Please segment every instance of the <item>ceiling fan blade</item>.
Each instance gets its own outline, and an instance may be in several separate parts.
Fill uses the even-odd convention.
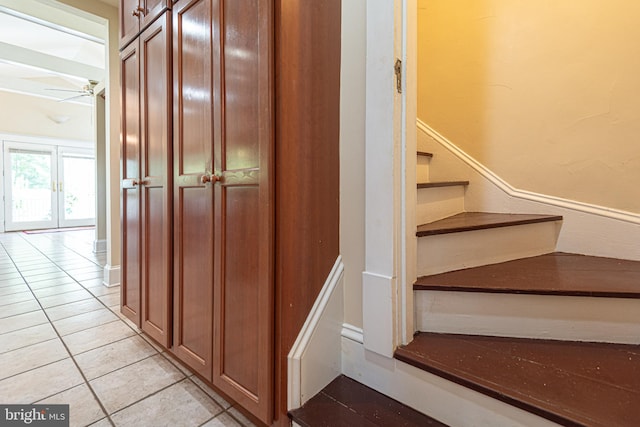
[[[69,97],[71,98],[67,98],[56,101],[58,102],[64,102],[69,101],[80,98],[87,96],[89,96],[86,94],[80,94],[80,95]]]
[[[45,88],[45,90],[52,91],[68,92],[75,93],[83,93],[86,91],[82,90],[69,90],[63,89],[49,88]]]

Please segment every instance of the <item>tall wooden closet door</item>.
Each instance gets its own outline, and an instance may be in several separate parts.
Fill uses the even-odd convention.
[[[138,43],[133,43],[121,52],[121,105],[122,111],[121,128],[121,154],[122,158],[121,169],[121,204],[122,250],[121,305],[123,314],[140,327],[140,263],[141,259],[140,236],[140,194],[138,188],[140,173],[140,134],[139,111],[139,80]]]
[[[213,184],[209,181],[213,171],[212,154],[214,125],[220,126],[214,118],[213,86],[218,77],[214,75],[212,59],[213,30],[212,25],[212,11],[217,0],[182,0],[174,5],[173,13],[174,119],[174,343],[173,350],[177,356],[204,377],[211,380],[212,371],[213,319]]]
[[[172,247],[171,243],[172,217],[171,213],[172,197],[172,189],[169,183],[172,170],[171,163],[171,137],[172,133],[171,100],[171,14],[165,13],[140,35],[141,131],[141,163],[142,181],[140,187],[142,211],[142,270],[141,274],[142,286],[142,323],[141,328],[153,338],[167,347],[171,345],[172,281]]]
[[[214,19],[215,27],[221,31],[213,58],[219,58],[223,85],[220,93],[215,96],[216,105],[223,113],[221,134],[215,138],[214,170],[222,176],[215,188],[216,224],[214,278],[214,368],[213,383],[267,424],[271,423],[273,402],[273,320],[274,316],[273,277],[273,195],[271,173],[273,142],[272,118],[273,114],[272,35],[272,0],[224,0]]]

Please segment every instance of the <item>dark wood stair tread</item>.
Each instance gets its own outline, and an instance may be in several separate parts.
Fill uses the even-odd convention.
[[[562,216],[552,215],[510,214],[475,212],[464,212],[430,223],[417,226],[416,235],[419,237],[468,231],[520,225],[563,220]]]
[[[409,345],[396,349],[395,358],[411,365],[566,426],[637,426],[640,419],[640,346],[615,344],[589,343],[426,333],[418,333]]]
[[[418,183],[417,186],[418,189],[429,188],[445,187],[454,186],[465,186],[469,185],[469,181],[442,181],[438,182]]]
[[[554,253],[544,255],[428,276],[419,277],[414,284],[414,290],[432,290],[530,294],[547,295],[590,296],[628,298],[640,298],[640,261],[634,261],[561,253]]]
[[[399,426],[426,426],[447,426],[411,408],[341,374],[319,393],[300,408],[294,410],[289,413],[290,417],[301,426],[315,427],[319,426],[334,427],[344,427],[361,426],[365,427],[384,426],[394,427]]]
[[[417,151],[417,155],[420,156],[432,158],[433,156],[433,154],[428,152],[421,151]]]

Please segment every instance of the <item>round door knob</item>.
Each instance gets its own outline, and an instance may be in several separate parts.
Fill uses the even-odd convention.
[[[209,183],[209,182],[213,183],[217,182],[221,180],[221,177],[217,175],[213,174],[205,174],[201,176],[200,181],[203,184]]]

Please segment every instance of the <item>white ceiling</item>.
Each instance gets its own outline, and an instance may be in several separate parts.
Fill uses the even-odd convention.
[[[104,40],[105,26],[73,12],[70,8],[56,7],[56,2],[41,2],[37,0],[0,0],[0,91],[7,91],[60,100],[79,95],[90,80],[103,81],[105,74],[105,45]],[[73,101],[91,105],[91,97],[81,97]],[[118,0],[96,0],[113,5]]]

